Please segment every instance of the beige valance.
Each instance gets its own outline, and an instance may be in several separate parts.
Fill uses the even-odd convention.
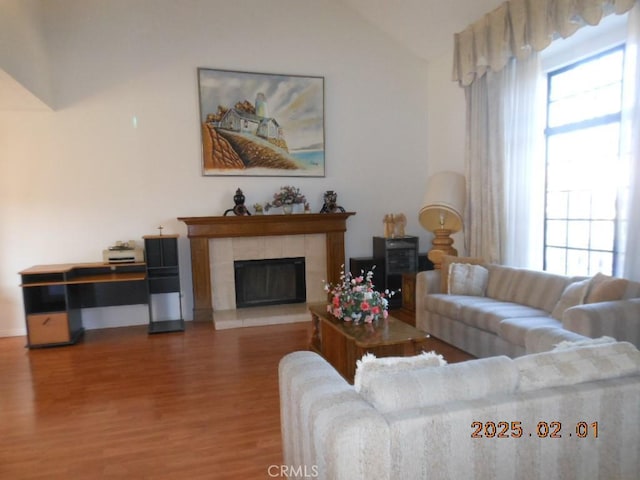
[[[487,70],[499,71],[506,65],[510,58],[525,59],[533,50],[540,51],[547,47],[555,37],[567,38],[584,25],[597,25],[604,16],[611,13],[622,14],[631,9],[638,0],[509,0],[462,31],[454,36],[455,43],[453,77],[462,86],[470,85],[476,78],[482,77]]]

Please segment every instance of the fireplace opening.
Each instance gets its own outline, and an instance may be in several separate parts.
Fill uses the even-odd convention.
[[[238,261],[234,261],[236,302],[236,308],[240,308],[306,302],[305,260],[304,256],[294,258],[284,258]]]

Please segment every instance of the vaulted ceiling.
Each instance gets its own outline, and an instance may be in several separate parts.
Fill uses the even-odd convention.
[[[452,49],[453,33],[460,31],[468,25],[501,4],[505,0],[339,0],[359,14],[372,25],[396,41],[418,57],[428,61]],[[5,92],[0,97],[0,109],[4,110],[17,108],[38,109],[47,107],[27,91],[20,91],[24,88],[0,70],[0,91]]]
[[[428,61],[452,49],[453,39],[453,34],[462,30],[468,25],[502,4],[504,0],[340,0],[356,11],[373,25],[387,34],[416,55]]]

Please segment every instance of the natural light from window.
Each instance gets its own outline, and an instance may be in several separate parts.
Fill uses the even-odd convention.
[[[619,133],[621,113],[621,90],[624,50],[622,46],[548,73],[547,124],[546,135],[547,141],[546,197],[544,262],[546,271],[569,275],[591,276],[598,272],[612,275],[614,271],[616,236],[616,204],[618,192],[622,180],[619,165]]]

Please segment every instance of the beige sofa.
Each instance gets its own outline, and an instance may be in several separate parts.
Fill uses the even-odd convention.
[[[482,265],[486,270],[485,286],[481,294],[466,292],[459,294],[442,293],[450,286],[449,269],[451,264],[464,265],[481,264],[480,260],[445,256],[442,270],[420,272],[416,279],[416,326],[442,340],[478,357],[505,355],[512,357],[548,350],[561,341],[574,341],[584,337],[608,336],[640,346],[640,298],[640,283],[598,275],[590,279],[571,277],[542,272],[496,265]],[[584,303],[590,296],[595,303]],[[621,298],[614,301],[601,301],[610,298]]]
[[[289,478],[317,478],[325,480],[466,479],[636,479],[640,468],[640,352],[628,342],[616,342],[527,355],[514,359],[501,356],[436,367],[410,367],[389,372],[383,369],[371,372],[366,381],[361,378],[359,392],[322,358],[313,352],[294,352],[284,357],[279,364],[279,378],[284,464]]]

